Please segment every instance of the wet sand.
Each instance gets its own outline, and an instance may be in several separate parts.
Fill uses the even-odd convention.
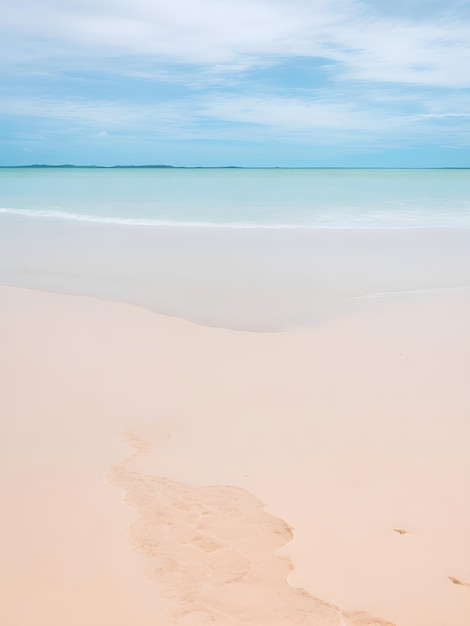
[[[470,297],[460,293],[377,299],[358,311],[315,326],[276,333],[258,333],[203,327],[124,304],[2,286],[0,290],[0,394],[3,515],[0,524],[2,559],[0,579],[5,595],[0,607],[0,623],[15,626],[233,625],[327,625],[466,626],[470,620],[469,457]]]

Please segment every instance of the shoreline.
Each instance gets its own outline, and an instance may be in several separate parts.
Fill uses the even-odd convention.
[[[305,231],[221,230],[132,228],[117,225],[38,221],[6,219],[3,215],[0,236],[0,283],[61,293],[77,294],[133,304],[155,312],[190,320],[199,324],[245,330],[275,330],[309,326],[370,306],[367,296],[383,292],[396,292],[436,289],[467,288],[470,283],[470,231],[455,229],[419,230],[345,230]]]
[[[133,461],[133,472],[141,476],[164,477],[202,490],[211,484],[241,488],[265,505],[266,512],[294,526],[294,538],[278,553],[295,565],[288,582],[347,612],[363,610],[397,625],[466,626],[470,612],[470,595],[465,587],[470,575],[464,556],[470,548],[467,537],[470,513],[464,501],[470,481],[470,466],[467,457],[469,395],[464,384],[470,361],[470,338],[467,327],[470,299],[464,292],[388,300],[380,305],[332,319],[318,327],[261,333],[212,328],[155,314],[132,305],[2,286],[0,292],[2,407],[4,416],[3,487],[10,516],[1,531],[6,557],[1,579],[9,592],[2,622],[30,626],[32,614],[38,626],[81,626],[85,623],[118,626],[179,623],[165,620],[175,601],[157,597],[157,586],[144,575],[149,563],[134,553],[127,528],[136,513],[121,505],[119,491],[104,484],[102,478],[128,454],[115,438],[124,431],[148,442],[148,453]],[[18,600],[25,590],[33,596],[31,615]],[[75,622],[67,618],[70,605],[76,608]],[[51,597],[63,596],[51,612]],[[89,569],[96,573],[90,584]]]

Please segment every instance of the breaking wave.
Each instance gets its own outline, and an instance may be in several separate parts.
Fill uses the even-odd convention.
[[[70,212],[54,209],[33,209],[0,207],[0,214],[7,214],[26,217],[94,223],[101,224],[148,227],[219,229],[258,230],[301,230],[324,229],[398,229],[421,228],[470,228],[470,211],[446,212],[432,211],[412,213],[408,212],[376,211],[363,211],[351,212],[350,208],[346,212],[342,212],[339,206],[336,211],[318,213],[308,216],[311,223],[267,223],[251,221],[206,221],[176,220],[146,217],[107,216]]]

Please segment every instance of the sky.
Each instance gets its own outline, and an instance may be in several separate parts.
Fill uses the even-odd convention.
[[[470,2],[463,0],[109,0],[0,0],[0,165],[49,164],[169,164],[177,166],[235,166],[470,167]]]

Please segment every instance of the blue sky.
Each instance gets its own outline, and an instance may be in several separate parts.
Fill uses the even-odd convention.
[[[470,166],[470,2],[457,0],[360,1],[354,0],[45,0],[0,0],[0,164],[61,163],[108,165],[158,163],[194,166],[240,165],[255,166]]]

